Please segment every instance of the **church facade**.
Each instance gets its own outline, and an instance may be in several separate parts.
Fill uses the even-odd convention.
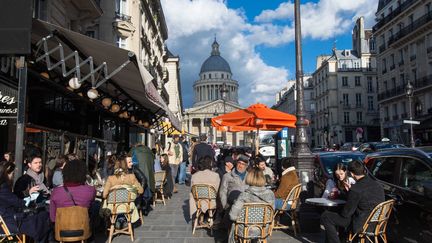
[[[249,133],[245,132],[231,133],[218,131],[211,126],[211,118],[220,115],[242,109],[238,102],[238,90],[239,86],[237,81],[233,79],[231,69],[229,64],[220,54],[219,45],[216,38],[212,45],[211,55],[204,61],[201,67],[199,75],[199,79],[195,81],[193,86],[194,96],[194,102],[193,107],[186,109],[184,113],[183,126],[185,130],[194,135],[206,134],[210,143],[225,144],[235,146],[243,146],[250,143],[250,141],[246,141]]]

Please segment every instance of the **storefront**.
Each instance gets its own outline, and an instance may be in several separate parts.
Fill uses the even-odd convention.
[[[180,129],[179,121],[172,115],[152,82],[153,78],[150,74],[131,52],[39,20],[33,20],[32,43],[32,55],[27,57],[28,71],[25,132],[24,139],[25,143],[24,156],[32,151],[42,154],[46,162],[60,154],[75,153],[83,159],[99,158],[121,151],[126,151],[133,145],[137,143],[151,144],[150,129],[158,129],[164,121],[169,120],[174,128]],[[16,111],[18,100],[17,93],[18,79],[13,57],[1,57],[0,87],[2,96],[0,110],[2,112],[0,121],[1,143],[1,152],[15,151]]]

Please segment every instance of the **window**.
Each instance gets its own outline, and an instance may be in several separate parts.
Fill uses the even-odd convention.
[[[355,86],[361,86],[361,77],[359,76],[355,76]]]
[[[403,88],[404,87],[406,86],[405,80],[405,76],[404,73],[401,73],[400,76],[400,82]]]
[[[383,82],[384,90],[384,91],[388,91],[388,82],[386,81]]]
[[[344,106],[348,106],[349,104],[349,98],[348,94],[343,94],[343,104]]]
[[[117,36],[116,43],[119,48],[121,48],[125,49],[127,44],[127,39],[124,39],[119,36]]]
[[[356,107],[361,107],[362,103],[362,94],[360,93],[356,93]]]
[[[399,65],[402,65],[404,62],[404,53],[403,49],[400,49],[399,52]]]
[[[387,65],[386,67],[387,63],[385,57],[382,61],[382,72],[385,73],[387,72]]]
[[[367,77],[367,92],[373,92],[373,88],[372,77]]]
[[[411,158],[403,158],[402,164],[401,177],[401,186],[420,193],[424,193],[424,183],[432,183],[432,173],[431,169],[427,167],[424,163],[418,160]]]
[[[374,101],[373,96],[368,96],[368,109],[369,111],[373,111],[374,109]]]
[[[406,114],[407,112],[406,102],[404,100],[402,103],[402,110],[403,112],[401,113]]]
[[[394,179],[394,171],[396,167],[396,162],[397,164],[396,158],[390,157],[385,157],[387,158],[383,158],[375,159],[374,164],[371,171],[374,176],[379,180],[387,182],[392,183]]]
[[[393,120],[397,120],[398,118],[398,108],[397,104],[393,104],[393,112],[394,116],[393,114]]]
[[[91,30],[93,31],[88,31],[84,34],[87,36],[93,38],[95,38],[95,31]]]
[[[221,78],[224,79],[224,74],[221,74]]]
[[[413,69],[412,72],[412,80],[410,81],[415,82],[417,81],[417,69]]]
[[[350,113],[348,112],[344,112],[344,124],[349,124],[350,122]]]
[[[205,74],[203,75],[204,79],[206,79],[206,75]]]
[[[348,77],[342,77],[342,86],[348,86]]]
[[[395,89],[396,89],[396,78],[393,77],[391,80],[392,80],[392,88]]]
[[[423,111],[422,103],[420,102],[416,102],[414,106],[414,112],[415,116],[419,116],[422,115]]]
[[[356,113],[357,119],[357,123],[362,123],[363,121],[362,117],[363,119],[362,112],[358,112]]]
[[[121,14],[127,14],[127,0],[116,0],[116,12],[117,12]]]
[[[385,118],[388,118],[389,116],[389,110],[387,106],[384,108],[384,112]]]
[[[210,75],[209,73],[209,79],[213,78],[212,77],[211,73]]]

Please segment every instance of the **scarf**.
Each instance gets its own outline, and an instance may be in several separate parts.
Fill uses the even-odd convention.
[[[44,181],[44,174],[42,172],[38,174],[29,168],[26,173],[28,175],[35,181],[35,184],[39,186],[41,190],[45,191],[43,192],[49,194],[49,191],[45,184],[43,183]]]
[[[175,153],[175,157],[178,158],[180,157],[180,146],[177,142],[177,144],[175,144],[174,149]]]
[[[243,182],[244,180],[246,175],[246,171],[242,173],[238,172],[236,168],[234,172],[240,177]]]

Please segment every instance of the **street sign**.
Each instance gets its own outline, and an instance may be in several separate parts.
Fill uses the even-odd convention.
[[[403,120],[403,123],[408,124],[412,124],[419,125],[420,123],[420,121],[410,120]]]

